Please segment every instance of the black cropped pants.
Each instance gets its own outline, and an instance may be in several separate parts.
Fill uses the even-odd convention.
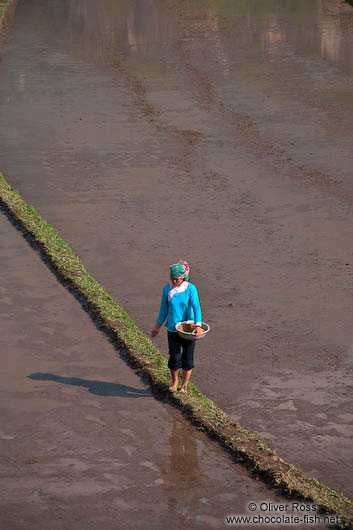
[[[177,332],[172,332],[168,331],[169,358],[168,367],[172,370],[177,370],[181,368],[185,370],[191,370],[194,366],[194,356],[195,342],[197,341],[192,341],[181,338]]]

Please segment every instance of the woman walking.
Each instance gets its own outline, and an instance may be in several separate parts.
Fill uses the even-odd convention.
[[[170,266],[170,282],[163,287],[162,296],[159,314],[155,325],[151,333],[152,338],[156,336],[165,321],[168,332],[169,358],[168,366],[171,372],[172,379],[172,383],[169,388],[170,393],[177,391],[179,370],[182,369],[182,385],[180,389],[181,393],[186,394],[187,390],[187,384],[190,378],[194,364],[193,360],[194,356],[195,341],[186,340],[180,337],[175,327],[179,321],[194,320],[195,324],[194,332],[198,337],[203,333],[201,309],[197,289],[189,280],[190,269],[188,263],[182,259],[179,262]]]

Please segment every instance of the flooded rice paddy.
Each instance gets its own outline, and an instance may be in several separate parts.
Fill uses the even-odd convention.
[[[140,380],[103,333],[97,330],[76,299],[60,285],[23,238],[8,221],[5,215],[0,215],[0,233],[3,271],[0,284],[0,303],[2,368],[0,378],[0,447],[0,526],[9,530],[40,530],[70,528],[77,530],[100,527],[105,529],[170,529],[225,528],[225,516],[246,513],[249,501],[280,503],[284,500],[260,482],[255,480],[215,443],[199,432],[175,409],[166,402],[154,398],[148,385]]]
[[[196,346],[196,367],[192,379],[203,392],[237,421],[256,432],[285,459],[300,466],[307,473],[349,496],[353,494],[352,436],[353,432],[352,381],[353,339],[352,323],[353,233],[353,97],[353,8],[337,0],[142,1],[28,0],[19,3],[16,18],[2,50],[0,69],[0,166],[7,179],[72,246],[90,273],[113,295],[147,334],[153,326],[158,312],[162,285],[168,280],[168,266],[182,256],[190,262],[193,282],[198,286],[205,321],[211,325],[212,332]],[[57,346],[74,342],[77,362],[82,354],[81,341],[85,333],[68,333],[64,323],[51,338]],[[155,343],[166,354],[166,338],[162,330]],[[31,341],[40,340],[41,331],[33,323]],[[91,379],[79,369],[71,377]],[[98,370],[101,355],[98,347],[94,358]],[[78,388],[57,383],[63,390]],[[56,382],[45,383],[51,393]]]

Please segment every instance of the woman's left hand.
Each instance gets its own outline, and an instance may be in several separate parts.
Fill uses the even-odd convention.
[[[202,335],[204,331],[202,327],[200,326],[195,326],[194,330],[194,334],[197,336],[201,336]]]

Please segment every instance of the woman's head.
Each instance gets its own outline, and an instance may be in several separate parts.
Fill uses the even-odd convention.
[[[180,285],[185,281],[189,281],[189,278],[190,268],[188,264],[185,260],[180,260],[180,261],[170,266],[170,276],[172,283],[176,286]]]

